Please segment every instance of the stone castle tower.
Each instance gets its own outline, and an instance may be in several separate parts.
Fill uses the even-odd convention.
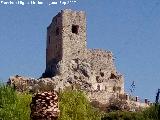
[[[82,11],[73,11],[69,9],[66,9],[57,14],[52,20],[51,24],[48,26],[47,31],[47,37],[46,60],[46,70],[47,76],[53,76],[58,73],[62,73],[62,71],[66,68],[62,67],[64,66],[67,66],[67,62],[71,60],[71,59],[80,58],[84,58],[86,49],[86,17],[84,12]],[[61,63],[61,72],[59,68],[58,70],[57,68],[58,66],[57,65],[59,61],[63,62],[63,66]]]
[[[116,71],[114,64],[114,60],[112,52],[104,50],[98,49],[88,49],[86,45],[86,17],[85,12],[81,11],[75,11],[69,9],[63,10],[54,17],[53,18],[51,23],[47,29],[46,64],[46,68],[45,72],[42,77],[50,77],[54,81],[56,85],[55,90],[63,89],[69,86],[75,87],[79,86],[79,88],[87,92],[89,97],[91,101],[94,100],[100,101],[101,103],[105,103],[112,96],[116,96],[124,93],[124,83],[123,76]]]

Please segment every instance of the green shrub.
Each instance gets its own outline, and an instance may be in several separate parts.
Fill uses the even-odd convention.
[[[146,108],[143,112],[144,116],[146,120],[159,120],[158,116],[159,118],[158,114],[159,116],[158,110],[160,110],[160,105],[155,106],[157,107],[154,106],[150,106],[152,107]]]
[[[60,100],[59,104],[60,106],[60,116],[59,120],[100,120],[100,115],[90,104],[83,92],[79,91],[71,90],[66,90],[68,91],[64,91],[59,94]],[[2,86],[1,84],[0,89],[0,120],[30,120],[30,109],[31,95],[26,93],[19,93],[13,90],[11,87],[7,86]]]
[[[102,120],[160,120],[158,117],[159,114],[158,111],[160,107],[160,105],[157,105],[157,107],[153,106],[147,108],[142,111],[136,112],[124,112],[120,111],[122,112],[119,111],[107,113],[103,116],[105,117],[102,117]]]
[[[117,111],[115,112],[111,112],[106,114],[102,119],[103,120],[145,120],[143,116],[143,113],[139,112],[126,112],[128,111],[124,112]]]
[[[16,93],[12,88],[7,86],[2,86],[1,84],[0,89],[0,120],[30,120],[30,109],[29,105],[31,101],[31,95],[23,93]]]
[[[61,92],[60,95],[60,114],[61,112],[59,120],[100,120],[100,116],[98,112],[91,106],[89,102],[86,98],[86,97],[83,92],[74,90],[73,91],[71,90],[66,90],[68,91]]]
[[[59,97],[60,116],[59,120],[158,120],[158,112],[160,109],[160,105],[157,105],[157,107],[153,106],[147,108],[143,111],[139,112],[123,112],[118,111],[107,113],[101,118],[101,115],[99,111],[91,106],[90,103],[84,93],[81,91],[67,89],[66,91],[60,92]],[[26,93],[19,93],[15,91],[15,90],[8,86],[2,85],[0,85],[0,120],[30,120],[30,109],[31,95]]]

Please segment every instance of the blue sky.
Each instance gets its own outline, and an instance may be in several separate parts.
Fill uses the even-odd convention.
[[[57,14],[60,10],[68,8],[75,10],[82,10],[86,11],[87,19],[87,40],[89,48],[100,48],[112,51],[114,55],[115,59],[116,66],[118,71],[124,75],[125,79],[125,85],[126,91],[129,91],[130,86],[134,80],[136,85],[134,94],[143,98],[148,98],[154,101],[156,91],[160,86],[160,44],[160,0],[90,0],[76,0],[76,3],[71,3],[67,5],[58,4],[49,6],[48,3],[55,1],[56,0],[41,0],[46,4],[40,5],[8,5],[0,4],[0,79],[5,82],[9,77],[16,74],[38,78],[45,69],[45,52],[46,28],[50,23],[53,16]],[[17,0],[11,0],[15,2]]]

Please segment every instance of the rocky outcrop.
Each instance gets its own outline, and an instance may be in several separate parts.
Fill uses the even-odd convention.
[[[55,85],[53,80],[52,80],[49,78],[42,79],[38,79],[26,77],[21,76],[18,75],[10,77],[7,83],[15,89],[20,92],[27,91],[35,93],[35,92],[44,91],[54,90]]]
[[[123,85],[123,77],[117,73],[116,72],[100,70],[101,71],[96,71],[91,67],[92,65],[86,60],[76,59],[72,59],[74,60],[71,60],[69,65],[67,71],[62,74],[59,74],[51,78],[39,78],[41,79],[28,78],[16,75],[16,76],[10,78],[8,83],[12,86],[17,90],[21,92],[26,90],[30,92],[38,92],[49,91],[54,90],[58,92],[68,87],[72,88],[73,89],[80,89],[84,91],[88,96],[89,100],[93,101],[94,100],[98,101],[104,104],[107,102],[110,97],[114,95],[115,96],[118,94],[123,94],[124,90]]]

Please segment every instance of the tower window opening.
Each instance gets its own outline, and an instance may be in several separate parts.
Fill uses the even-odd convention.
[[[55,18],[55,22],[57,25],[57,18]]]
[[[72,33],[78,34],[78,30],[79,26],[77,25],[72,25]]]
[[[56,49],[58,49],[58,45],[56,45]]]
[[[50,35],[48,38],[48,44],[50,44],[51,40],[50,39]]]
[[[57,26],[56,31],[56,35],[59,35],[59,28]]]

